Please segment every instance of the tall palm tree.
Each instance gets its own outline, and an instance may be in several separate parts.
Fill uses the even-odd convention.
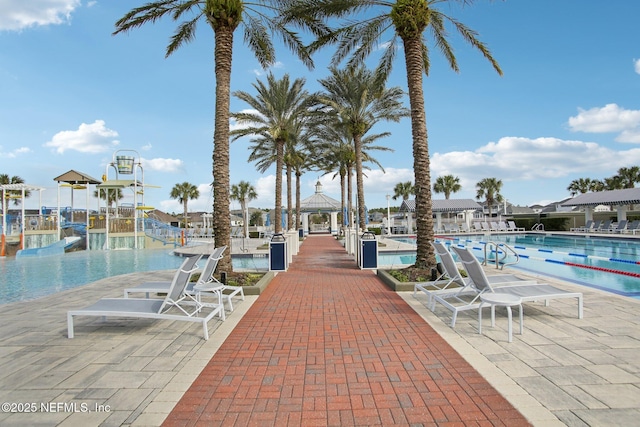
[[[196,199],[200,196],[198,188],[194,185],[188,182],[184,182],[180,184],[175,184],[170,193],[170,198],[176,199],[183,204],[183,220],[184,228],[188,228],[188,201],[191,200]]]
[[[439,193],[444,193],[446,201],[450,198],[451,193],[455,193],[461,190],[461,186],[459,182],[459,177],[451,175],[445,175],[437,178],[434,184],[434,192]]]
[[[341,210],[344,217],[343,224],[352,225],[352,199],[352,177],[356,162],[355,150],[352,136],[347,127],[340,122],[325,119],[313,127],[313,131],[317,140],[312,147],[312,155],[316,160],[317,168],[326,174],[334,172],[334,177],[340,176],[341,196]],[[371,169],[365,163],[377,165],[384,174],[384,167],[373,155],[372,151],[380,151],[393,152],[392,148],[372,144],[379,139],[390,136],[389,132],[372,134],[368,133],[362,138],[362,153],[363,169]]]
[[[485,178],[476,184],[477,193],[475,197],[479,200],[485,199],[489,212],[489,218],[493,217],[492,216],[492,207],[496,202],[500,202],[504,199],[500,193],[503,184],[502,181],[496,178]]]
[[[405,182],[401,182],[396,184],[394,188],[394,194],[392,197],[393,200],[400,198],[404,201],[409,199],[410,195],[415,194],[415,188],[411,181],[407,181]]]
[[[343,126],[353,139],[355,156],[355,166],[359,227],[364,231],[366,226],[363,169],[363,136],[377,123],[384,121],[398,122],[401,118],[409,116],[409,110],[402,106],[401,99],[404,94],[399,87],[385,88],[385,80],[377,79],[374,73],[362,66],[356,68],[340,70],[334,67],[330,68],[331,75],[324,79],[318,80],[325,90],[316,95],[320,110],[334,116],[335,120]]]
[[[336,43],[338,47],[334,57],[334,65],[350,56],[349,64],[353,65],[361,62],[381,45],[388,47],[382,55],[376,74],[382,79],[389,75],[396,55],[397,39],[401,40],[404,52],[411,112],[416,202],[417,248],[416,267],[429,268],[436,265],[435,255],[430,243],[433,239],[433,227],[429,154],[423,88],[423,73],[428,76],[430,65],[430,49],[424,36],[428,34],[432,37],[434,46],[441,51],[451,68],[457,72],[459,67],[448,37],[447,24],[451,24],[465,42],[480,51],[501,76],[502,71],[486,46],[477,37],[477,33],[460,22],[437,9],[438,5],[452,3],[471,4],[474,0],[399,0],[395,1],[377,0],[299,0],[293,3],[283,18],[303,26],[311,18],[329,21],[335,18],[345,18],[344,22],[338,22],[331,36],[319,37],[311,49],[316,49],[330,43]],[[390,36],[390,41],[380,44],[380,39],[386,34]]]
[[[280,15],[279,9],[285,6],[288,0],[273,0],[269,2],[248,2],[241,0],[157,0],[133,9],[116,22],[115,34],[128,31],[146,24],[155,22],[167,16],[177,22],[181,20],[167,47],[165,56],[169,56],[184,44],[192,41],[195,37],[197,24],[204,20],[214,31],[215,95],[215,126],[213,144],[213,181],[214,211],[213,224],[216,247],[230,246],[231,232],[229,200],[230,179],[229,164],[229,116],[231,73],[234,33],[239,26],[244,26],[244,41],[264,69],[275,63],[275,49],[269,34],[278,35],[287,46],[309,67],[314,66],[311,57],[295,31],[291,31],[284,26],[282,20],[274,18]],[[233,271],[230,257],[223,257],[219,263],[219,271]],[[307,21],[307,24],[315,34],[321,34],[324,26]]]
[[[243,217],[244,229],[244,236],[249,238],[248,228],[249,218],[244,216],[246,212],[248,216],[247,204],[248,202],[257,198],[257,193],[255,189],[249,182],[245,181],[240,181],[239,183],[231,186],[230,195],[230,200],[235,200],[240,202]]]
[[[244,91],[236,91],[233,95],[250,105],[256,112],[234,113],[230,115],[241,125],[245,125],[249,127],[234,130],[231,134],[234,141],[243,136],[254,135],[261,137],[255,141],[265,143],[273,142],[272,146],[275,150],[276,170],[275,207],[275,232],[279,233],[281,229],[282,187],[282,175],[284,163],[285,146],[295,128],[296,117],[306,115],[311,101],[308,92],[304,89],[305,79],[299,78],[291,82],[288,73],[278,80],[273,74],[269,73],[267,77],[267,82],[258,81],[252,85],[258,93],[256,97]],[[262,153],[269,153],[268,148],[265,152],[263,145]],[[270,162],[262,166],[270,167]]]
[[[11,176],[11,177],[7,174],[0,174],[0,185],[19,184],[24,184],[24,180],[18,176]],[[22,196],[22,190],[6,190],[4,195],[10,196],[4,200],[2,205],[3,213],[6,213],[8,209],[9,203],[12,197],[11,196]],[[30,196],[32,192],[25,190],[24,196],[26,198]],[[20,201],[16,198],[13,198],[14,205],[19,205]]]

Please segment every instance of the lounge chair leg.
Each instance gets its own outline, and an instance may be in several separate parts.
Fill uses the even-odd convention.
[[[68,326],[68,338],[74,338],[74,333],[73,316],[69,313],[67,314]]]
[[[204,339],[207,340],[209,339],[208,328],[206,321],[206,320],[202,322],[203,324]]]

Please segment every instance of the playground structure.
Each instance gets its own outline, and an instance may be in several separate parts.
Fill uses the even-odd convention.
[[[144,174],[138,153],[132,150],[118,150],[113,155],[112,160],[107,167],[101,181],[73,169],[53,179],[58,183],[57,207],[41,206],[37,211],[24,209],[24,202],[27,192],[44,190],[44,188],[23,184],[9,184],[0,186],[2,193],[2,223],[0,247],[0,256],[12,255],[21,256],[40,256],[72,250],[91,249],[134,249],[171,244],[175,246],[184,244],[184,235],[181,229],[166,224],[147,215],[155,208],[144,205]],[[91,186],[95,186],[98,192],[105,192],[106,199],[105,206],[100,206],[101,202],[99,197],[97,210],[89,208]],[[74,208],[74,191],[86,190],[86,209]],[[117,196],[111,192],[133,191],[133,203],[119,203]],[[61,192],[68,187],[71,191],[71,206],[60,206]],[[9,199],[20,199],[21,208],[19,212],[7,209]],[[115,177],[111,180],[108,175],[115,170]]]

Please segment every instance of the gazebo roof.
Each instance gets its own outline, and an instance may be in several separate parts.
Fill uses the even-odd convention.
[[[84,173],[73,170],[69,170],[69,171],[53,179],[54,181],[58,182],[62,182],[72,184],[99,184],[102,182]]]
[[[577,196],[562,203],[561,206],[587,206],[610,205],[621,205],[640,204],[640,188],[631,188],[629,189],[615,190],[584,193]]]
[[[306,198],[300,202],[302,212],[303,211],[331,211],[341,211],[341,202],[330,197],[322,193],[322,186],[319,180],[316,184],[316,192],[311,196]]]
[[[434,213],[443,212],[459,212],[469,210],[481,210],[482,206],[472,199],[443,199],[438,200],[432,200],[432,210]],[[415,200],[404,200],[398,211],[400,212],[415,212]]]

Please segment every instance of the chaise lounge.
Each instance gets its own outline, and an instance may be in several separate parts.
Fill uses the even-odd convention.
[[[583,318],[583,293],[566,291],[550,285],[541,283],[529,284],[505,285],[494,289],[487,277],[479,261],[468,249],[459,247],[452,247],[458,256],[471,281],[470,285],[457,293],[434,296],[434,303],[440,303],[452,312],[451,327],[454,329],[458,313],[462,311],[479,309],[481,303],[480,296],[485,293],[493,292],[517,296],[524,302],[528,302],[544,300],[547,306],[551,299],[576,298],[578,302],[578,318]]]
[[[190,277],[197,268],[197,262],[201,256],[193,256],[185,259],[180,267],[176,272],[164,299],[107,298],[101,299],[91,306],[81,309],[71,310],[67,312],[68,330],[68,338],[74,338],[74,318],[79,316],[96,317],[151,318],[151,319],[194,322],[202,324],[205,341],[209,339],[208,322],[217,315],[224,321],[225,316],[224,307],[221,303],[215,304],[211,303],[203,304],[184,292]],[[208,313],[204,314],[206,308]]]

